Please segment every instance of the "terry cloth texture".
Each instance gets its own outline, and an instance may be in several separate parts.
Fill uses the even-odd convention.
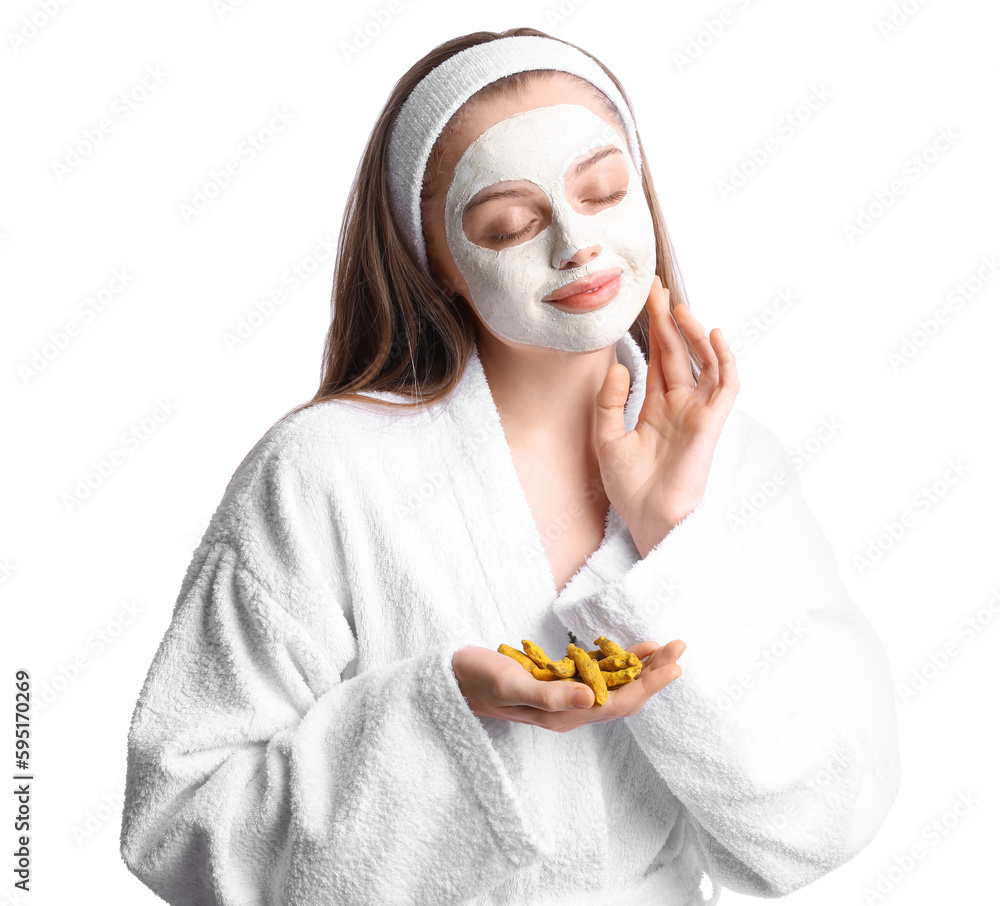
[[[845,592],[833,554],[774,433],[737,408],[724,425],[704,498],[643,560],[613,507],[601,545],[562,591],[557,589],[477,353],[450,398],[414,414],[382,413],[366,403],[328,402],[287,417],[260,440],[235,473],[186,572],[166,632],[147,673],[130,727],[121,854],[130,871],[167,902],[179,906],[359,906],[643,903],[682,906],[715,901],[722,887],[764,897],[782,896],[822,877],[858,853],[879,829],[898,790],[900,768],[893,686],[886,654],[871,625]],[[682,674],[634,715],[561,733],[472,713],[452,671],[451,658],[465,644],[490,648],[530,638],[553,652],[565,650],[569,630],[586,646],[603,633],[626,647],[644,640],[686,640]],[[632,430],[645,395],[646,362],[628,333],[616,348],[633,377],[625,424]],[[754,496],[760,482],[770,481],[775,493]]]

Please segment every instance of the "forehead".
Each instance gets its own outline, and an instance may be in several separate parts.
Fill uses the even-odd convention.
[[[426,175],[430,191],[426,198],[443,198],[451,181],[456,164],[471,144],[494,125],[517,113],[541,107],[549,107],[559,104],[574,104],[586,107],[609,126],[627,147],[625,136],[613,115],[607,112],[595,94],[597,90],[580,78],[566,73],[553,72],[529,84],[513,95],[502,95],[485,102],[473,98],[455,116],[439,139],[440,147],[436,147],[430,170]]]
[[[593,148],[611,144],[626,149],[624,141],[611,125],[585,106],[564,103],[518,112],[492,125],[470,144],[456,165],[454,179],[466,176],[470,167],[509,171],[513,168],[533,165],[542,170],[556,169],[561,175],[576,157]]]

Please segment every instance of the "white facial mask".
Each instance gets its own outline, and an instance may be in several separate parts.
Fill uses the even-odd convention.
[[[493,125],[470,145],[457,164],[445,201],[446,240],[455,262],[470,289],[472,305],[494,333],[514,342],[576,352],[596,351],[615,343],[627,332],[644,305],[652,283],[656,261],[653,225],[639,176],[626,144],[612,126],[584,105],[560,104],[519,112]],[[463,210],[475,194],[487,186],[510,180],[531,180],[547,195],[551,210],[551,223],[524,241],[514,240],[498,250],[475,245],[463,231]],[[565,175],[571,164],[587,151],[611,144],[620,148],[629,171],[627,195],[589,214],[574,210],[567,198]],[[621,287],[614,299],[598,309],[581,312],[565,312],[541,300],[577,279],[614,268],[622,268]],[[598,246],[601,253],[579,267],[559,268],[580,249]]]

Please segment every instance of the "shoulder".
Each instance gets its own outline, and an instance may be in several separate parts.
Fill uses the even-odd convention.
[[[259,439],[236,468],[205,535],[229,542],[234,534],[261,532],[278,524],[292,524],[307,517],[315,521],[328,516],[333,522],[338,502],[353,487],[362,471],[370,478],[373,470],[390,465],[393,458],[410,455],[440,414],[439,404],[421,408],[388,407],[343,400],[335,400],[307,406],[282,418]],[[372,394],[402,400],[401,396],[390,394]]]

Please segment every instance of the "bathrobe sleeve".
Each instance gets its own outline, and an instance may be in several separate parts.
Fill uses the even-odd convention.
[[[461,693],[450,664],[454,650],[478,640],[443,642],[422,653],[354,675],[358,652],[335,506],[304,475],[310,469],[286,449],[261,455],[237,476],[188,570],[168,628],[150,668],[130,725],[121,854],[129,869],[166,902],[185,906],[358,903],[438,903],[463,901],[496,885],[537,856],[526,816],[487,733]]]
[[[705,495],[697,507],[641,560],[628,534],[596,555],[556,603],[555,610],[568,629],[589,643],[604,633],[625,647],[644,640],[684,640],[683,674],[645,704],[639,713],[623,719],[666,787],[681,801],[683,819],[691,826],[713,881],[740,892],[766,897],[783,896],[835,869],[860,851],[878,831],[898,791],[900,767],[892,678],[884,649],[870,623],[846,593],[830,545],[803,498],[797,474],[775,434],[747,414],[734,410],[724,450],[718,449]]]

